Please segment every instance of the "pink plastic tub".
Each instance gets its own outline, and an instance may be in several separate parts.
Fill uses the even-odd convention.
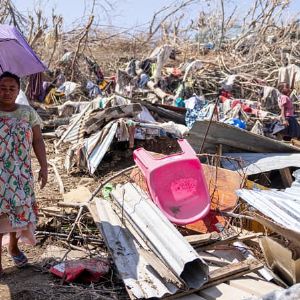
[[[144,148],[139,148],[133,152],[135,162],[139,167],[146,179],[149,191],[154,202],[168,218],[172,222],[176,224],[183,225],[192,223],[206,216],[210,209],[210,199],[206,183],[201,164],[194,151],[186,140],[177,140],[183,152],[176,154],[161,158],[153,158]]]

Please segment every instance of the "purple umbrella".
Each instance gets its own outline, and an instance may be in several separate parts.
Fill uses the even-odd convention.
[[[45,65],[43,64],[28,44],[23,36],[15,27],[7,25],[0,25],[0,74],[6,71],[8,71],[21,77],[45,71],[46,69]]]

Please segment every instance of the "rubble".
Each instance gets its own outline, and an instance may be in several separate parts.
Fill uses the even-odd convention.
[[[65,33],[64,38],[71,48],[47,58],[49,70],[23,80],[24,93],[19,98],[35,108],[43,120],[43,135],[47,142],[52,180],[49,195],[41,197],[40,221],[36,235],[42,245],[48,242],[61,246],[45,252],[38,270],[58,274],[63,280],[54,286],[62,288],[75,286],[82,291],[105,298],[124,299],[147,299],[151,298],[180,299],[232,299],[232,294],[238,299],[268,299],[298,288],[299,278],[299,259],[297,249],[299,242],[298,194],[299,136],[288,136],[280,116],[278,83],[288,82],[292,89],[291,98],[298,118],[300,103],[300,41],[292,33],[299,30],[297,22],[275,26],[271,18],[275,8],[284,10],[284,4],[274,1],[266,6],[256,27],[251,25],[249,31],[244,29],[232,40],[224,36],[216,43],[206,43],[201,51],[195,50],[192,41],[173,43],[168,40],[144,45],[145,51],[135,51],[133,56],[123,56],[114,65],[105,58],[97,59],[81,45],[92,27],[93,15],[79,34],[75,50],[73,37]],[[201,180],[195,183],[193,169],[189,163],[180,165],[175,171],[173,162],[185,157],[186,152],[202,167],[196,171]],[[193,221],[179,222],[180,212],[185,210],[179,205],[184,205],[197,216]],[[84,283],[93,285],[72,285],[74,269],[67,273],[64,268],[75,266]],[[163,160],[172,162],[160,173],[151,172],[151,161],[162,171]],[[85,272],[99,264],[96,278],[89,278]],[[187,146],[180,150],[177,143],[178,139],[195,149],[189,153]],[[138,160],[138,153],[142,147],[148,157]],[[183,190],[189,195],[187,204],[182,204]],[[90,42],[86,37],[86,44],[97,49],[97,41]],[[258,7],[254,6],[252,17],[256,16]],[[130,41],[123,40],[125,47]],[[36,50],[41,49],[37,42]]]

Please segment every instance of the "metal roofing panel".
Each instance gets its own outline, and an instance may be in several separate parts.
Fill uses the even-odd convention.
[[[295,178],[296,178],[291,187],[284,190],[285,191],[271,190],[250,190],[242,189],[237,191],[238,196],[240,197],[263,214],[286,228],[294,231],[300,234],[300,170],[296,170],[293,174]]]
[[[100,224],[101,228],[100,229],[107,244],[110,250],[119,273],[126,287],[131,298],[135,298],[139,299],[146,298],[160,298],[164,296],[176,293],[178,289],[176,286],[169,282],[163,280],[160,276],[159,270],[154,270],[150,263],[147,261],[147,257],[144,256],[141,247],[137,242],[129,231],[125,227],[124,222],[121,221],[112,208],[111,202],[103,199],[96,199],[97,211],[101,221]]]
[[[103,158],[110,146],[116,133],[118,127],[118,123],[116,122],[112,122],[108,124],[106,124],[111,126],[108,132],[102,142],[95,146],[91,153],[88,157],[88,165],[89,171],[92,175],[96,170]],[[90,148],[90,143],[95,144],[95,140],[97,144],[97,137],[98,139],[102,135],[102,131],[101,131],[95,135],[91,136],[90,138],[85,141],[85,147],[86,149]]]
[[[131,224],[139,235],[147,244],[156,255],[172,270],[174,274],[185,282],[189,288],[200,288],[208,279],[208,267],[193,248],[178,231],[172,223],[168,220],[154,203],[150,199],[148,195],[135,184],[128,183],[122,186],[118,185],[111,194],[122,210]]]
[[[222,159],[222,164],[224,168],[235,171],[240,171],[247,175],[259,174],[260,173],[278,169],[282,169],[288,167],[300,167],[300,154],[296,153],[227,153],[223,155],[230,159]],[[231,157],[235,160],[230,160]]]
[[[92,102],[91,102],[78,114],[77,114],[73,121],[68,128],[64,133],[61,138],[56,145],[56,147],[57,147],[70,135],[72,136],[77,135],[78,137],[81,126],[83,120],[87,111],[92,108]]]
[[[266,152],[283,153],[300,152],[300,148],[266,137],[255,134],[245,130],[243,130],[227,124],[215,121],[211,122],[209,130],[206,136],[206,132],[208,127],[209,121],[196,121],[189,133],[187,139],[197,152],[201,147],[204,137],[206,137],[204,151],[215,151],[217,145],[222,144],[224,153],[225,151],[232,152],[231,149],[240,149],[252,152],[257,152],[268,153]]]

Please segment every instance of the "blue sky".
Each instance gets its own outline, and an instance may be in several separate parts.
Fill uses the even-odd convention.
[[[171,4],[175,0],[107,0],[115,3],[113,10],[109,12],[110,18],[108,19],[103,11],[100,7],[95,15],[96,15],[98,24],[107,24],[109,23],[116,26],[127,28],[138,26],[146,23],[150,21],[154,12],[158,10],[165,5]],[[55,8],[56,13],[62,14],[65,22],[65,29],[71,29],[74,22],[78,24],[83,22],[82,16],[89,14],[91,8],[90,6],[91,0],[12,0],[21,12],[32,12],[32,10],[40,4],[44,11],[50,16],[52,8]],[[252,2],[251,0],[229,0],[229,5],[227,5],[225,9],[228,15],[235,5],[238,4],[238,9],[241,11],[246,10]],[[196,15],[197,12],[205,7],[204,0],[199,0],[199,4],[193,6],[186,13],[190,16]],[[300,0],[292,0],[291,7],[289,10],[287,17],[291,15],[294,16],[297,11],[300,12]],[[101,0],[97,0],[97,2],[101,2]],[[106,0],[102,0],[103,4]]]

